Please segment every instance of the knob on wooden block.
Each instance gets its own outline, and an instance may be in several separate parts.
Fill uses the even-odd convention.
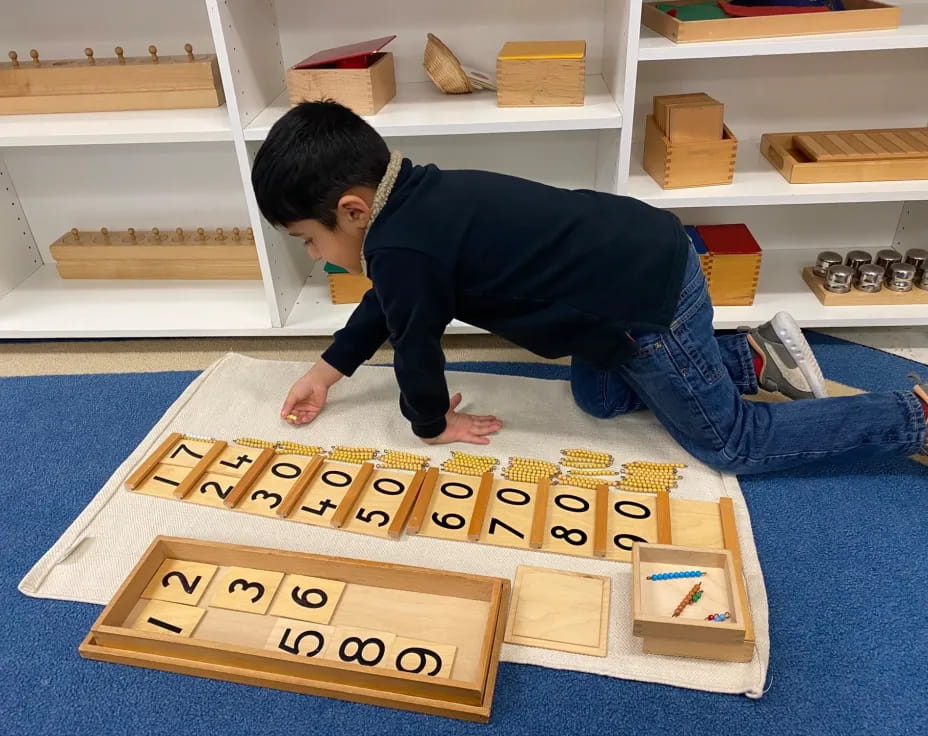
[[[236,241],[240,240],[240,229],[237,227],[233,227],[232,234],[232,241]]]
[[[151,57],[151,61],[154,63],[158,63],[159,61],[157,54],[157,49],[155,45],[151,45],[147,48]]]
[[[35,66],[40,66],[39,53],[36,49],[30,49],[30,55],[32,59]]]
[[[136,242],[136,236],[135,229],[129,226],[128,230],[129,240],[134,243]]]
[[[14,68],[19,67],[18,56],[16,50],[11,50],[8,54]]]
[[[125,64],[124,51],[121,46],[117,46],[114,50],[118,60],[118,64]]]
[[[103,240],[106,244],[110,242],[109,233],[108,229],[106,227],[102,227],[100,232]]]
[[[194,61],[193,47],[190,43],[186,43],[184,47],[187,57],[188,61]]]
[[[223,228],[222,229],[221,227],[216,229],[216,235],[215,239],[218,241],[224,241],[225,238]]]
[[[76,242],[80,242],[80,233],[78,229],[79,228],[72,228],[70,232],[71,234],[72,239]]]
[[[205,240],[205,231],[203,227],[199,227],[196,229],[197,235],[197,240],[201,241]]]
[[[253,230],[250,226],[248,229],[247,227],[247,238],[252,241],[254,241],[254,234]]]
[[[151,233],[152,237],[156,240],[160,240],[161,238],[160,229],[156,227],[152,227]]]
[[[179,242],[184,240],[184,236],[185,237],[183,228],[179,227],[175,229],[175,240]]]
[[[93,56],[93,48],[87,47],[84,51],[86,57],[90,65],[95,65],[95,60]]]

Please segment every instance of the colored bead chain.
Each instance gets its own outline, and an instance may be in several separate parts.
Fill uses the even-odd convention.
[[[560,451],[564,455],[566,460],[580,462],[598,462],[605,466],[613,464],[613,456],[607,453],[600,451],[596,451],[579,448],[567,448]]]
[[[612,483],[611,479],[590,477],[591,476],[579,476],[570,474],[556,476],[556,480],[559,484],[568,485],[596,490],[600,485]]]
[[[677,571],[654,574],[646,577],[646,579],[655,581],[660,580],[695,577],[700,577],[709,573],[703,571],[695,570],[693,571]]]
[[[623,476],[619,481],[617,485],[620,489],[633,492],[668,492],[672,489],[677,487],[677,482],[680,478],[678,469],[686,466],[681,464],[671,463],[658,463],[643,461],[633,461],[622,465]]]
[[[337,445],[332,447],[328,455],[329,460],[358,464],[362,464],[377,457],[379,451],[375,448],[365,447],[350,447]]]
[[[536,483],[543,478],[552,478],[558,471],[557,465],[550,462],[532,458],[520,457],[510,457],[509,464],[502,472],[504,477],[509,480],[519,482]]]
[[[324,449],[320,446],[310,445],[286,441],[279,441],[276,446],[278,452],[284,454],[293,454],[311,456],[319,455],[324,453]]]
[[[238,438],[234,440],[234,444],[260,449],[273,448],[277,445],[270,441],[257,438],[252,438],[247,437],[243,438]]]
[[[701,588],[701,583],[697,583],[687,594],[679,604],[672,615],[677,618],[685,608],[692,603],[695,595]]]
[[[706,620],[711,621],[722,622],[726,620],[730,619],[731,615],[729,611],[724,613],[719,613],[711,614],[707,616]]]
[[[458,474],[479,476],[494,469],[499,463],[499,459],[489,456],[473,455],[459,451],[451,450],[452,457],[441,465],[442,470],[446,472]]]
[[[204,436],[189,434],[184,434],[182,439],[197,441],[214,442],[218,441],[214,438]]]
[[[423,469],[430,459],[425,456],[410,453],[391,450],[386,450],[382,457],[378,467],[405,470],[415,471]]]

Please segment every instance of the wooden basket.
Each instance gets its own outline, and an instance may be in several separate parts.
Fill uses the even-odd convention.
[[[788,14],[775,16],[730,18],[695,21],[681,21],[657,9],[658,3],[645,3],[642,7],[642,24],[677,43],[724,41],[742,39],[864,31],[896,28],[900,25],[901,9],[873,0],[843,0],[847,10],[823,13]],[[687,4],[701,2],[704,0],[677,0]]]
[[[436,86],[445,94],[464,94],[473,92],[474,88],[454,53],[434,34],[428,32],[428,38],[424,53],[424,65],[427,73]]]

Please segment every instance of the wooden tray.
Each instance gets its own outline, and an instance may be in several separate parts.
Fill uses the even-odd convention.
[[[813,267],[809,266],[802,269],[802,277],[813,293],[824,306],[864,306],[920,304],[928,304],[928,291],[915,287],[910,292],[895,292],[884,287],[880,292],[872,293],[864,292],[854,288],[849,292],[842,294],[830,292],[824,288],[824,283],[822,278],[814,274]]]
[[[730,18],[698,21],[681,21],[657,9],[657,3],[645,3],[642,7],[642,24],[677,43],[716,41],[785,36],[808,35],[898,28],[902,12],[900,8],[871,0],[845,0],[846,11],[835,12],[757,17]],[[703,0],[679,0],[688,4]]]
[[[78,651],[87,658],[482,722],[489,721],[510,590],[509,580],[382,563],[162,536],[157,537],[96,621]]]
[[[928,159],[928,128],[888,129],[837,131],[799,135],[794,136],[793,145],[808,158],[814,161],[844,161],[877,160],[904,158],[917,158]]]
[[[761,141],[761,153],[786,180],[793,184],[816,183],[890,181],[928,179],[928,157],[914,158],[855,159],[845,160],[812,160],[796,145],[797,141],[811,141],[812,137],[835,132],[829,131],[789,133],[768,133],[763,135]],[[862,131],[869,134],[875,131]]]

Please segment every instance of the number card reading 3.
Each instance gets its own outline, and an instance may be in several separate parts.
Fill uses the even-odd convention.
[[[208,605],[215,607],[260,614],[266,613],[284,576],[283,573],[278,572],[236,567],[228,567],[217,583],[216,589]]]
[[[271,615],[325,624],[329,623],[334,613],[345,586],[344,582],[320,578],[289,574],[284,577],[270,610]]]
[[[159,600],[149,600],[142,609],[131,628],[138,630],[164,634],[171,634],[184,637],[191,636],[205,613],[204,608]]]
[[[218,568],[214,565],[170,559],[166,559],[140,597],[175,602],[194,606],[198,604]]]
[[[281,618],[276,623],[265,645],[265,650],[284,652],[298,656],[311,658],[322,657],[329,643],[334,637],[335,628],[327,625]]]

